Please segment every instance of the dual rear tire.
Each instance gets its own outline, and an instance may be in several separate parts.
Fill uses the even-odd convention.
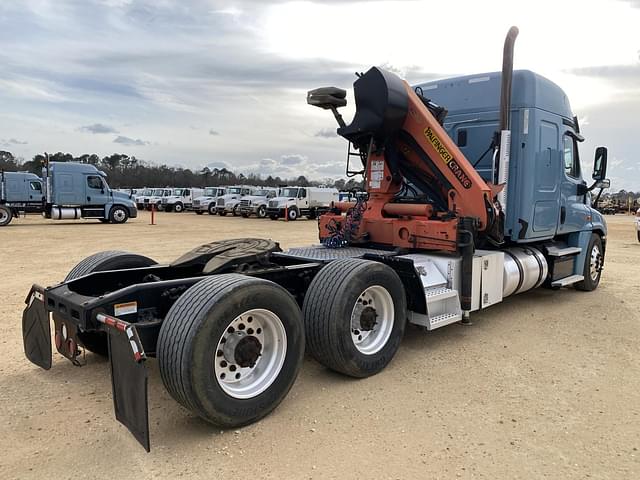
[[[304,356],[304,334],[301,311],[294,298],[280,286],[270,281],[234,274],[210,276],[191,287],[171,307],[162,325],[158,339],[157,354],[161,376],[166,389],[176,401],[207,421],[223,427],[232,428],[255,422],[269,413],[283,400],[295,381]]]

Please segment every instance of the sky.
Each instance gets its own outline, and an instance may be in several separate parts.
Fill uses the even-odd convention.
[[[560,85],[569,96],[574,113],[578,115],[586,141],[579,147],[584,171],[590,172],[596,145],[609,147],[609,175],[613,189],[640,190],[640,0],[539,0],[535,2],[486,0],[408,1],[334,1],[299,2],[246,0],[1,0],[0,13],[0,148],[27,159],[40,152],[98,153],[101,157],[119,151],[146,161],[198,169],[206,166],[288,177],[303,175],[316,179],[343,177],[347,142],[335,135],[335,121],[330,113],[306,105],[306,91],[329,85],[350,89],[357,73],[373,65],[386,67],[413,83],[452,76],[500,70],[503,39],[511,24],[520,28],[515,50],[515,67],[536,71]],[[350,91],[344,117],[351,119],[353,102]]]

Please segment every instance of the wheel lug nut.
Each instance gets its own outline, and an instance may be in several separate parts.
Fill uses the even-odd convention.
[[[226,368],[227,366],[227,362],[223,360],[223,361],[220,362],[220,366],[223,368]]]
[[[229,368],[230,371],[232,372],[236,371],[236,366],[234,365],[230,365]]]

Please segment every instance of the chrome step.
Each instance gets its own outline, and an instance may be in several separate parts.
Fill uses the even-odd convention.
[[[551,285],[553,287],[563,287],[571,285],[584,280],[584,276],[582,275],[570,275],[570,276],[559,279],[552,282]]]
[[[461,321],[462,317],[462,313],[447,313],[435,316],[429,318],[430,326],[429,330],[432,330],[456,322]]]
[[[438,301],[445,300],[449,298],[457,296],[457,291],[450,289],[443,285],[439,285],[441,286],[432,287],[425,289],[425,294],[426,300],[428,305]]]
[[[579,254],[583,250],[579,247],[569,247],[561,248],[553,246],[547,248],[547,252],[549,256],[556,257],[560,257]]]

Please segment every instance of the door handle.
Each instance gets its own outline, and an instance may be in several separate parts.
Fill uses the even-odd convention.
[[[91,201],[91,197],[89,196],[87,196],[87,201],[90,202]]]
[[[562,224],[564,224],[566,219],[566,207],[564,206],[561,207],[560,222]]]

